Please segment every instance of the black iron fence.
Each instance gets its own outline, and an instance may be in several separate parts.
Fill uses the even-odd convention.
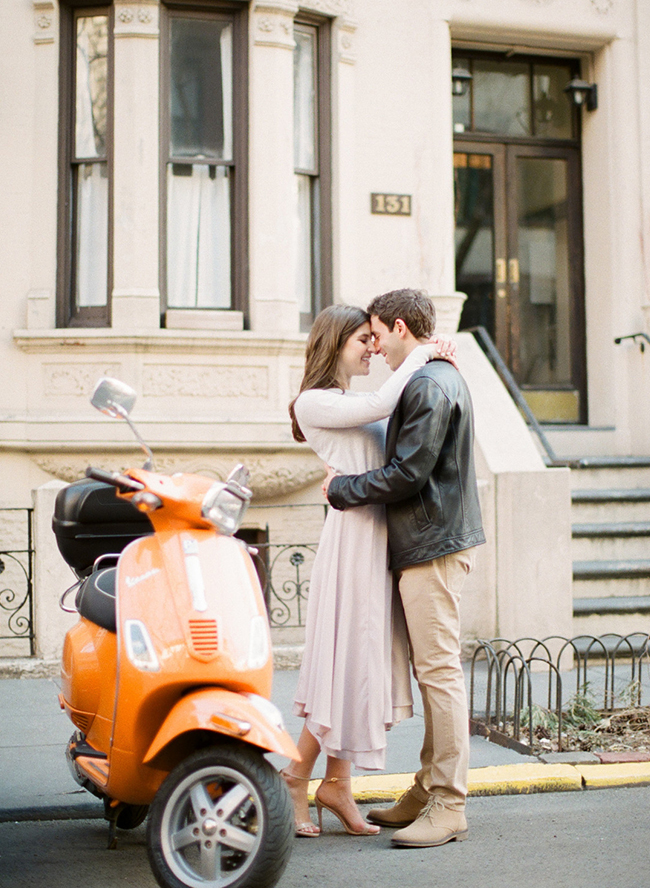
[[[502,638],[478,641],[471,662],[470,672],[469,711],[472,730],[502,744],[528,752],[533,750],[539,713],[551,716],[553,739],[558,751],[562,751],[566,741],[567,707],[575,709],[576,702],[609,714],[623,707],[635,709],[646,705],[650,694],[650,636],[645,632],[637,632],[626,636],[610,633],[599,636],[582,635],[571,638],[556,636],[541,639],[523,638],[512,641]]]
[[[264,514],[264,508],[274,509],[274,526],[272,532],[267,524],[264,530],[244,530],[239,534],[254,550],[253,556],[264,593],[271,628],[292,628],[304,626],[310,585],[311,572],[318,547],[318,541],[327,512],[327,506],[314,504],[292,504],[283,506],[257,507],[258,513]],[[284,542],[280,540],[297,539],[314,541]]]
[[[33,584],[33,567],[34,557],[32,521],[33,510],[28,508],[9,508],[0,510],[0,656],[22,656],[34,654]]]

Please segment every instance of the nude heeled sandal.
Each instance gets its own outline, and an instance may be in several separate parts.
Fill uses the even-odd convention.
[[[355,829],[349,822],[343,812],[337,809],[330,804],[327,804],[320,799],[316,789],[315,800],[319,822],[319,827],[322,831],[322,809],[324,808],[337,817],[348,834],[356,836],[371,836],[378,835],[380,831],[380,827],[366,824],[360,829]],[[334,777],[324,779],[321,783],[319,787],[326,783],[332,783],[352,780],[349,778],[345,778]]]
[[[294,825],[295,835],[298,837],[314,838],[320,836],[320,828],[310,820],[303,822],[299,822],[294,818]],[[285,781],[288,790],[293,802],[293,797],[289,780],[301,781],[309,783],[311,778],[296,775],[286,769],[284,769],[279,772]],[[295,801],[294,803],[294,813],[295,811]]]

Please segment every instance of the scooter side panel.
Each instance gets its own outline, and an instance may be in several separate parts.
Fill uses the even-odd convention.
[[[251,745],[295,759],[299,759],[299,754],[291,738],[284,729],[272,724],[243,696],[219,688],[212,688],[198,691],[182,698],[171,711],[144,757],[144,762],[155,764],[155,760],[170,743],[181,735],[194,730],[208,731],[242,740]]]
[[[82,618],[66,634],[61,668],[62,684],[61,697],[66,710],[76,727],[83,731],[91,745],[105,753],[109,752],[115,693],[115,679],[117,655],[117,639],[116,635]]]

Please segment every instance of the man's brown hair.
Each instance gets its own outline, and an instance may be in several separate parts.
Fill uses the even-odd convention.
[[[412,334],[416,339],[429,338],[435,330],[436,316],[435,308],[430,296],[423,290],[409,289],[408,288],[391,291],[374,298],[367,308],[368,314],[376,316],[392,332],[395,322],[398,318],[402,319]]]

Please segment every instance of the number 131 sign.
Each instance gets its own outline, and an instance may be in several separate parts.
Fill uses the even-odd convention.
[[[376,214],[399,215],[411,215],[411,195],[386,194],[382,193],[371,193],[371,213]]]

